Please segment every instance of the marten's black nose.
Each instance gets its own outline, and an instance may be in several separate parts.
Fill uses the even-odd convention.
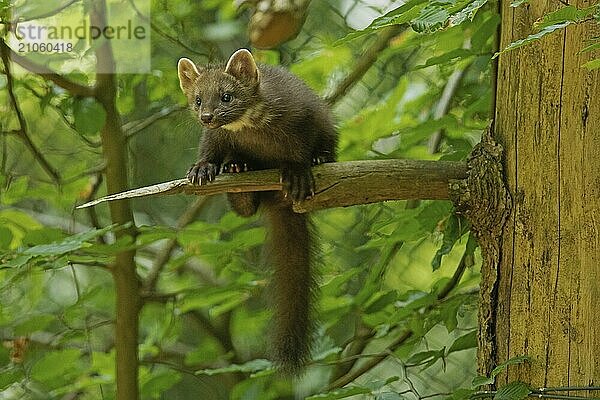
[[[202,113],[200,117],[201,121],[205,123],[210,123],[213,119],[214,115],[211,113]]]

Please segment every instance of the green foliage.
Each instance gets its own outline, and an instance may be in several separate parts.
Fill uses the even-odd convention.
[[[100,103],[91,98],[85,98],[81,99],[75,99],[73,106],[74,128],[83,135],[89,135],[97,133],[101,129],[105,122],[106,116],[106,112]]]
[[[519,400],[527,398],[532,391],[529,385],[519,381],[515,381],[501,387],[496,393],[493,400]]]
[[[539,31],[522,39],[517,40],[511,43],[505,48],[495,54],[494,59],[501,54],[518,48],[534,42],[558,30],[563,29],[572,24],[587,22],[589,19],[593,18],[600,24],[600,5],[595,5],[581,9],[568,5],[546,15],[539,21],[535,23],[535,28]],[[582,65],[589,69],[595,69],[600,67],[600,63],[599,59],[594,59]],[[510,5],[516,8],[527,1],[513,1]],[[588,51],[594,49],[588,46],[581,51]]]
[[[489,377],[479,376],[473,379],[472,387],[477,387],[485,385],[493,384],[497,375],[506,370],[509,366],[516,365],[531,361],[530,357],[526,356],[516,356],[502,363],[493,369]]]
[[[141,399],[272,399],[302,397],[317,399],[410,399],[450,392],[469,385],[475,374],[476,291],[480,258],[465,219],[456,216],[449,201],[402,201],[322,211],[313,215],[318,243],[319,294],[315,300],[317,320],[312,363],[295,383],[280,377],[269,360],[270,311],[268,305],[270,272],[262,264],[262,244],[266,235],[260,218],[240,218],[228,210],[222,195],[207,200],[195,211],[196,217],[181,225],[176,222],[195,199],[183,195],[134,200],[137,236],[115,238],[130,227],[114,225],[107,205],[91,211],[73,211],[74,205],[106,193],[106,168],[100,134],[108,114],[96,98],[78,96],[16,66],[13,89],[27,124],[27,133],[49,163],[60,172],[60,184],[52,182],[41,162],[12,132],[21,128],[15,111],[9,105],[6,75],[0,74],[2,148],[0,168],[0,334],[0,399],[115,398],[115,286],[111,272],[119,252],[134,252],[144,303],[140,317],[139,378]],[[485,0],[410,0],[399,6],[389,4],[385,13],[360,0],[347,2],[313,2],[300,35],[277,50],[253,51],[261,62],[287,66],[322,95],[331,95],[384,28],[400,24],[409,28],[394,37],[361,79],[333,105],[340,131],[339,160],[401,158],[463,160],[489,121],[492,94],[489,84],[493,37],[500,19]],[[116,75],[116,103],[125,136],[131,188],[181,177],[194,160],[200,130],[189,114],[181,111],[184,100],[177,81],[176,60],[184,55],[202,63],[226,56],[247,41],[247,13],[237,13],[231,0],[152,2],[152,71],[145,75]],[[386,359],[347,386],[335,385],[335,380],[382,355]],[[83,85],[93,85],[96,77],[73,73],[63,77]],[[446,105],[439,103],[450,79],[461,74]],[[430,137],[440,134],[440,143],[431,150]],[[10,11],[10,4],[0,2],[0,12]],[[30,2],[40,12],[54,9]],[[473,393],[478,386],[455,393]],[[546,28],[560,23],[549,19]],[[120,5],[125,13],[131,2]],[[504,390],[521,395],[516,388]]]

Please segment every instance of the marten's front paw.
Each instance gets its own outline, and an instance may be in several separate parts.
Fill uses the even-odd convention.
[[[189,169],[187,173],[187,177],[192,184],[199,185],[205,184],[214,180],[215,176],[219,173],[218,166],[215,164],[207,162],[197,162]]]
[[[303,166],[286,166],[282,168],[281,175],[281,181],[283,184],[283,190],[285,197],[288,197],[297,202],[301,201],[314,195],[314,180],[311,169]]]
[[[230,161],[222,164],[221,169],[221,173],[235,173],[246,172],[250,170],[250,169],[247,163],[243,163],[235,161]]]

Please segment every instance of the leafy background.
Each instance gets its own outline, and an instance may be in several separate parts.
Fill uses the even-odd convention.
[[[142,399],[279,399],[301,397],[316,399],[361,398],[390,399],[467,398],[475,390],[476,304],[480,258],[465,221],[454,215],[450,201],[402,201],[321,211],[313,215],[320,242],[318,320],[313,361],[303,376],[293,381],[281,379],[268,360],[269,312],[266,292],[269,275],[260,262],[264,230],[258,218],[243,219],[230,212],[223,198],[163,197],[133,200],[138,237],[115,239],[115,233],[128,228],[112,224],[105,204],[84,212],[73,206],[106,193],[100,131],[106,119],[103,107],[92,98],[75,96],[32,72],[9,76],[5,63],[1,70],[0,245],[0,399],[114,399],[114,286],[109,267],[119,251],[132,250],[146,293],[140,321],[140,383]],[[399,158],[463,160],[489,123],[492,98],[491,77],[494,37],[499,20],[494,3],[483,0],[446,0],[436,1],[339,0],[311,3],[300,35],[275,50],[253,50],[258,61],[285,65],[332,103],[340,131],[339,160]],[[231,0],[190,2],[153,0],[152,5],[152,73],[118,76],[117,104],[127,139],[129,186],[136,187],[181,177],[195,157],[200,129],[189,114],[178,85],[175,63],[183,55],[201,63],[222,58],[249,44],[246,31],[250,10],[236,10]],[[541,20],[536,34],[512,45],[513,49],[599,13],[596,7],[580,11],[569,5]],[[17,132],[21,127],[10,99],[10,80],[30,137],[57,174],[52,175]],[[345,76],[375,47],[376,55],[361,78],[345,93],[335,94]],[[94,77],[73,74],[68,78],[90,85]],[[1,14],[7,16],[13,3],[0,1]],[[391,39],[378,48],[377,40],[385,34]],[[596,49],[599,43],[590,43],[583,51]],[[365,372],[354,377],[351,372],[362,368]],[[596,59],[587,68],[598,68]],[[512,4],[526,7],[526,0]]]

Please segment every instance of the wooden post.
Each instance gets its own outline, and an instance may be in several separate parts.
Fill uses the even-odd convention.
[[[590,71],[581,66],[598,54],[580,52],[588,40],[600,34],[596,21],[589,21],[560,30],[531,45],[501,55],[498,66],[495,132],[497,141],[504,147],[506,160],[505,172],[514,207],[503,231],[498,272],[485,283],[493,286],[493,315],[490,322],[489,351],[479,351],[480,373],[489,373],[493,366],[512,357],[525,354],[531,356],[532,362],[509,369],[498,384],[519,380],[537,387],[562,386],[586,386],[600,382],[600,323],[598,319],[600,308],[600,70]],[[501,48],[532,33],[534,22],[547,13],[564,6],[561,2],[533,1],[516,8],[511,7],[508,0],[501,3]],[[581,8],[588,7],[591,2],[576,0],[568,4]]]

